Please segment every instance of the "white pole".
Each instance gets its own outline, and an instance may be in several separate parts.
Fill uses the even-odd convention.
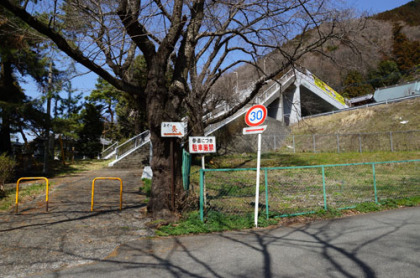
[[[206,209],[206,193],[205,178],[205,172],[203,172],[203,191],[204,197],[203,195],[204,199],[204,206]],[[203,171],[205,168],[205,155],[202,155],[202,160],[201,158],[202,166]]]
[[[255,208],[254,219],[255,227],[258,227],[258,216],[259,198],[259,193],[260,175],[260,165],[261,147],[261,133],[258,134],[258,139],[257,158],[257,166],[256,185],[256,191],[255,204]]]

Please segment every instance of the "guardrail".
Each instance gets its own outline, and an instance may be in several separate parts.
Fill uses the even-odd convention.
[[[47,178],[43,177],[21,177],[23,178],[19,178],[16,185],[16,196],[15,209],[15,213],[18,213],[18,205],[19,191],[19,187],[20,181],[25,180],[45,180],[46,184],[46,211],[48,212],[49,191],[49,182]]]
[[[364,108],[386,104],[394,103],[403,101],[420,97],[420,95],[412,95],[414,96],[409,96],[390,100],[374,103],[353,107],[346,108],[329,112],[321,113],[319,114],[302,117],[302,121],[304,119],[308,119],[318,117],[330,115],[340,113],[342,112],[356,110]]]
[[[299,152],[311,152],[315,153],[328,152],[342,153],[349,152],[360,152],[358,153],[377,151],[389,151],[393,152],[398,151],[411,151],[420,150],[420,130],[408,130],[404,131],[393,131],[369,133],[347,133],[325,134],[303,134],[291,135],[284,141],[285,151],[289,151],[294,153]]]
[[[93,179],[92,184],[91,204],[91,211],[93,211],[94,203],[94,189],[95,181],[98,180],[116,180],[120,181],[120,204],[119,209],[122,210],[122,204],[123,198],[122,200],[123,187],[123,183],[121,179],[117,177],[97,177]]]

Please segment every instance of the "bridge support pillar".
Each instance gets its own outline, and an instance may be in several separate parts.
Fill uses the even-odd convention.
[[[292,106],[291,108],[290,119],[289,123],[292,124],[299,122],[301,119],[301,106],[300,87],[300,82],[295,82],[295,86],[296,88],[294,92],[293,93]]]
[[[283,97],[281,93],[280,96],[280,97],[273,101],[268,107],[268,116],[277,120],[277,121],[284,122],[284,106]]]

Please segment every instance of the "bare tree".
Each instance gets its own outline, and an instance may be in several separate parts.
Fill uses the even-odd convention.
[[[242,2],[229,6],[222,6],[217,1],[204,7],[204,20],[199,34],[190,38],[204,47],[189,48],[194,52],[190,54],[192,65],[188,67],[190,81],[188,89],[188,94],[185,100],[189,118],[189,126],[193,134],[201,134],[208,125],[216,123],[234,114],[255,97],[268,81],[274,79],[287,69],[292,67],[308,53],[317,53],[323,56],[328,56],[327,51],[323,51],[323,45],[330,41],[335,41],[351,49],[355,48],[345,35],[354,30],[343,25],[340,20],[347,19],[343,14],[349,14],[348,10],[337,10],[327,1],[269,1],[246,3]],[[217,117],[203,117],[222,103],[228,107],[227,112]],[[247,94],[239,97],[238,92]],[[216,12],[205,11],[209,9]]]
[[[133,0],[81,0],[24,2],[22,6],[11,0],[2,0],[0,4],[40,33],[49,38],[66,54],[100,76],[118,89],[135,96],[138,101],[145,103],[153,148],[152,168],[154,173],[151,198],[147,209],[156,217],[171,217],[178,208],[171,203],[171,170],[169,157],[170,147],[169,140],[160,137],[160,126],[162,121],[179,121],[187,108],[194,134],[202,133],[205,126],[219,121],[235,113],[257,94],[266,81],[274,77],[306,53],[313,51],[334,36],[338,13],[331,4],[335,1],[323,0],[239,0],[235,1],[177,0],[170,1],[152,0],[145,1]],[[241,101],[235,103],[228,113],[202,122],[203,116],[215,106],[211,104],[211,90],[222,76],[242,64],[252,64],[260,76],[253,82],[249,95]],[[147,67],[147,83],[144,90],[129,78],[129,69],[136,55],[144,55]],[[284,64],[267,72],[261,65],[261,57],[276,50],[284,59]],[[180,175],[176,174],[176,205],[181,204],[182,190]],[[330,27],[328,31],[321,30],[320,25],[327,20]],[[174,151],[179,159],[179,147]],[[285,42],[293,38],[292,42],[286,45]],[[304,34],[311,35],[309,41]],[[171,77],[168,81],[168,70]]]

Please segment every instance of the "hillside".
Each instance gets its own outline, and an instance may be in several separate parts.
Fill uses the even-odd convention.
[[[372,17],[374,19],[381,20],[398,22],[399,21],[403,21],[410,26],[420,26],[420,0],[414,0],[404,5],[399,7],[392,10],[383,12]]]
[[[303,120],[297,124],[291,127],[293,134],[324,134],[347,133],[354,133],[361,132],[366,133],[413,130],[420,130],[420,118],[417,113],[420,109],[420,98],[384,105],[380,105],[367,108],[362,108],[357,110],[347,111],[327,116],[317,117]]]
[[[420,66],[418,54],[420,47],[420,30],[419,26],[420,16],[420,0],[416,0],[400,7],[371,17],[363,18],[352,17],[336,23],[337,38],[328,42],[320,49],[306,55],[296,63],[308,69],[322,80],[342,94],[349,82],[345,80],[349,73],[356,72],[360,75],[359,79],[354,80],[351,85],[369,85],[368,91],[362,94],[372,93],[375,88],[390,85],[386,82],[371,82],[374,84],[367,84],[373,79],[387,77],[387,71],[393,72],[388,67],[389,63],[382,69],[377,70],[380,62],[387,61],[395,62],[398,67],[399,83],[420,78]],[[272,52],[258,61],[260,67],[270,71],[278,67],[284,60],[278,53]],[[240,89],[246,88],[259,73],[252,67],[246,65],[239,68],[239,84],[243,84]],[[401,50],[395,50],[395,33],[397,28],[406,41],[400,43]],[[307,32],[305,36],[305,43],[309,45],[316,36],[315,32]],[[236,75],[232,74],[225,77],[224,83],[229,84],[236,84]],[[402,58],[414,60],[408,67],[401,67]],[[329,22],[320,26],[321,31],[328,32]],[[293,45],[293,40],[283,46],[287,52],[288,44]],[[399,57],[401,53],[406,57]],[[409,54],[408,47],[413,55]]]

